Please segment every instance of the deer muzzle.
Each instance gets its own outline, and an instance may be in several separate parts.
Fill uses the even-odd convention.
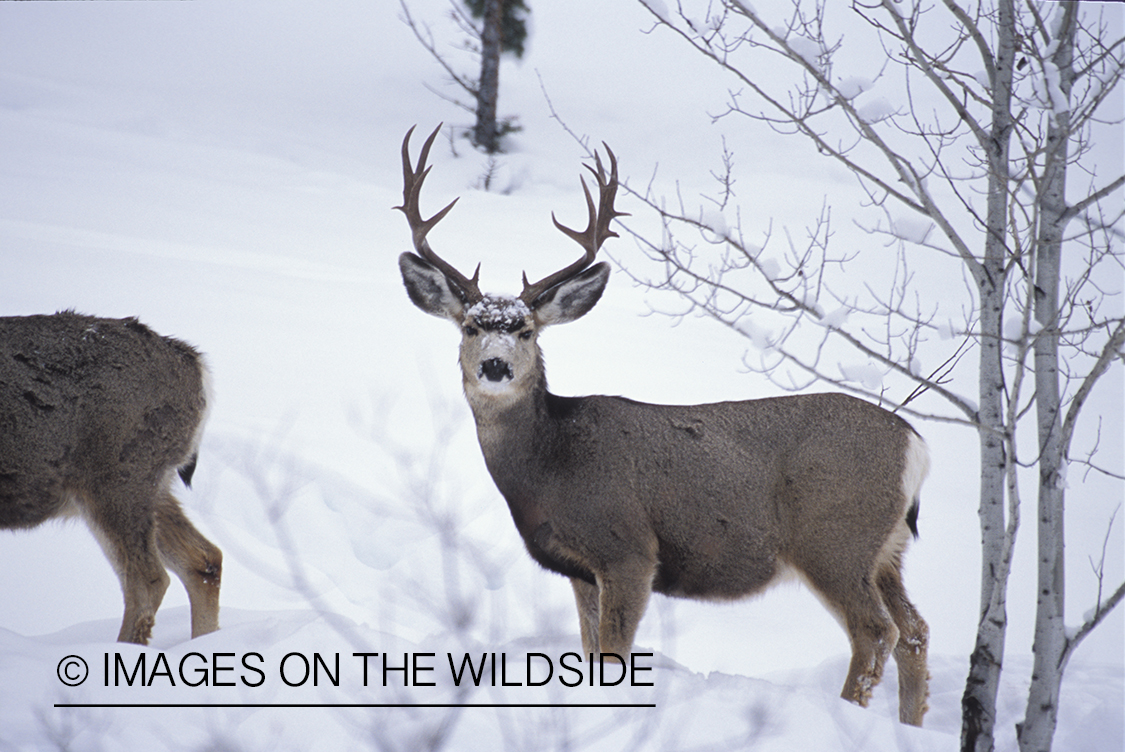
[[[494,357],[486,360],[482,361],[478,369],[478,378],[483,378],[493,382],[511,381],[513,376],[510,364],[501,358]]]

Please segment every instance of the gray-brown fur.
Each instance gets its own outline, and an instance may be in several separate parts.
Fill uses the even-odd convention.
[[[50,519],[79,515],[87,522],[120,578],[126,608],[118,640],[143,644],[150,638],[155,615],[169,582],[166,567],[182,580],[190,598],[193,637],[217,630],[222,554],[188,521],[171,489],[178,469],[187,483],[194,465],[207,404],[206,367],[199,353],[183,342],[158,335],[134,319],[103,319],[66,312],[53,315],[0,318],[0,529],[32,528]]]
[[[531,556],[545,567],[572,579],[584,651],[628,654],[651,591],[690,598],[731,599],[757,593],[791,574],[801,577],[840,621],[850,637],[853,654],[842,697],[865,706],[890,654],[899,665],[901,721],[919,726],[926,709],[928,628],[907,597],[901,578],[901,558],[917,520],[917,494],[929,464],[924,442],[902,418],[871,404],[842,394],[807,395],[690,406],[651,405],[613,396],[561,397],[549,394],[537,335],[544,326],[569,322],[587,313],[600,298],[610,271],[604,263],[588,265],[605,236],[601,213],[615,214],[616,162],[608,179],[598,162],[599,209],[588,199],[591,218],[585,239],[567,231],[586,248],[586,263],[546,290],[525,283],[525,294],[514,300],[481,294],[475,283],[435,256],[424,237],[437,219],[422,221],[417,202],[430,136],[417,168],[412,170],[404,141],[404,205],[420,255],[402,253],[398,262],[411,300],[423,311],[452,320],[462,331],[460,358],[465,393],[473,413],[484,458]]]

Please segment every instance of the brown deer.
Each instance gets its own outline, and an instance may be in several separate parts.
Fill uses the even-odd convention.
[[[182,580],[190,599],[193,638],[217,630],[222,553],[189,522],[171,491],[175,471],[190,485],[208,404],[209,373],[200,354],[186,343],[158,335],[136,320],[94,318],[67,311],[56,315],[0,318],[0,529],[28,529],[54,518],[80,516],[85,520],[117,573],[126,604],[118,641],[147,644],[169,580],[166,567]]]
[[[398,261],[409,297],[422,311],[454,321],[461,331],[460,361],[464,388],[488,470],[504,498],[529,553],[541,566],[571,578],[585,652],[628,654],[651,591],[673,596],[722,600],[755,594],[794,573],[801,578],[845,627],[853,650],[842,697],[865,706],[892,652],[898,665],[901,721],[921,726],[928,694],[927,625],[908,599],[901,577],[901,558],[912,534],[917,535],[918,493],[930,463],[925,443],[906,421],[882,408],[843,394],[816,394],[688,406],[652,405],[612,396],[562,397],[549,393],[537,338],[542,327],[573,321],[587,313],[601,297],[610,272],[606,262],[591,265],[616,216],[617,164],[608,146],[609,176],[595,153],[596,168],[587,166],[600,188],[597,206],[583,180],[590,221],[583,232],[553,223],[584,248],[583,258],[531,285],[524,276],[522,293],[514,298],[483,294],[478,287],[479,267],[470,279],[434,253],[425,237],[456,203],[423,220],[419,198],[436,129],[422,148],[416,168],[411,166],[408,131],[402,147],[405,212],[417,253],[403,253]]]

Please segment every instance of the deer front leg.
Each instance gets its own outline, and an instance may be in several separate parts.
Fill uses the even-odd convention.
[[[583,651],[587,654],[595,654],[599,652],[599,591],[597,586],[578,578],[570,578],[576,601]]]
[[[614,653],[624,658],[630,654],[636,630],[647,606],[656,565],[639,559],[621,564],[608,572],[598,576],[598,647],[600,653]]]

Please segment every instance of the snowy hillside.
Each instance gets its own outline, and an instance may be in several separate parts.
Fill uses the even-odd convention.
[[[976,627],[979,567],[975,435],[947,424],[918,424],[931,447],[934,467],[922,494],[921,536],[906,556],[905,584],[931,628],[931,707],[924,730],[899,725],[893,665],[867,711],[838,700],[850,652],[845,634],[811,594],[792,584],[745,603],[711,605],[653,597],[637,638],[641,669],[616,686],[589,686],[589,664],[567,674],[559,661],[581,647],[570,585],[530,561],[482,461],[461,389],[455,328],[414,309],[404,292],[395,258],[410,245],[402,214],[399,148],[405,131],[468,118],[424,88],[442,85],[442,73],[399,20],[398,2],[199,1],[188,3],[0,3],[0,316],[74,310],[109,317],[132,316],[207,353],[217,393],[192,490],[179,492],[189,517],[224,553],[221,630],[191,642],[185,592],[171,583],[149,649],[115,644],[122,599],[115,575],[84,526],[57,524],[0,538],[0,750],[237,749],[563,749],[950,750],[958,744],[961,696]],[[650,16],[635,2],[534,3],[527,58],[502,67],[500,113],[518,115],[523,129],[499,161],[490,192],[477,190],[487,162],[463,142],[438,141],[422,201],[426,214],[462,196],[430,241],[463,270],[481,262],[482,289],[516,292],[522,269],[536,279],[572,261],[577,248],[551,226],[551,211],[570,226],[585,222],[580,148],[551,117],[550,105],[577,131],[614,148],[627,181],[693,197],[708,189],[726,138],[761,179],[740,189],[744,221],[802,230],[826,199],[845,208],[859,201],[853,180],[790,139],[711,123],[726,84],[667,35],[649,34]],[[636,289],[616,266],[605,296],[590,315],[541,337],[552,391],[565,395],[605,393],[665,404],[771,396],[777,389],[740,366],[747,340],[707,321],[645,314],[676,304]],[[1118,611],[1084,644],[1066,673],[1056,750],[1114,750],[1125,746],[1125,620]],[[1034,529],[1022,536],[1011,588],[999,747],[1010,751],[1026,700],[1034,609]],[[1086,561],[1099,555],[1113,504],[1074,480],[1068,542],[1076,623],[1098,587]],[[495,654],[496,673],[454,687],[450,668]],[[1099,409],[1118,434],[1123,412],[1119,367]],[[615,263],[644,264],[628,238],[605,246]],[[638,203],[621,198],[633,228],[660,233]],[[416,0],[411,11],[439,27],[444,0]],[[1109,582],[1122,578],[1120,519],[1111,542]],[[75,688],[59,680],[78,666],[66,656],[84,657],[90,679]],[[840,243],[870,242],[844,222]],[[166,704],[173,707],[60,707],[56,705]],[[125,683],[144,655],[143,680]]]

